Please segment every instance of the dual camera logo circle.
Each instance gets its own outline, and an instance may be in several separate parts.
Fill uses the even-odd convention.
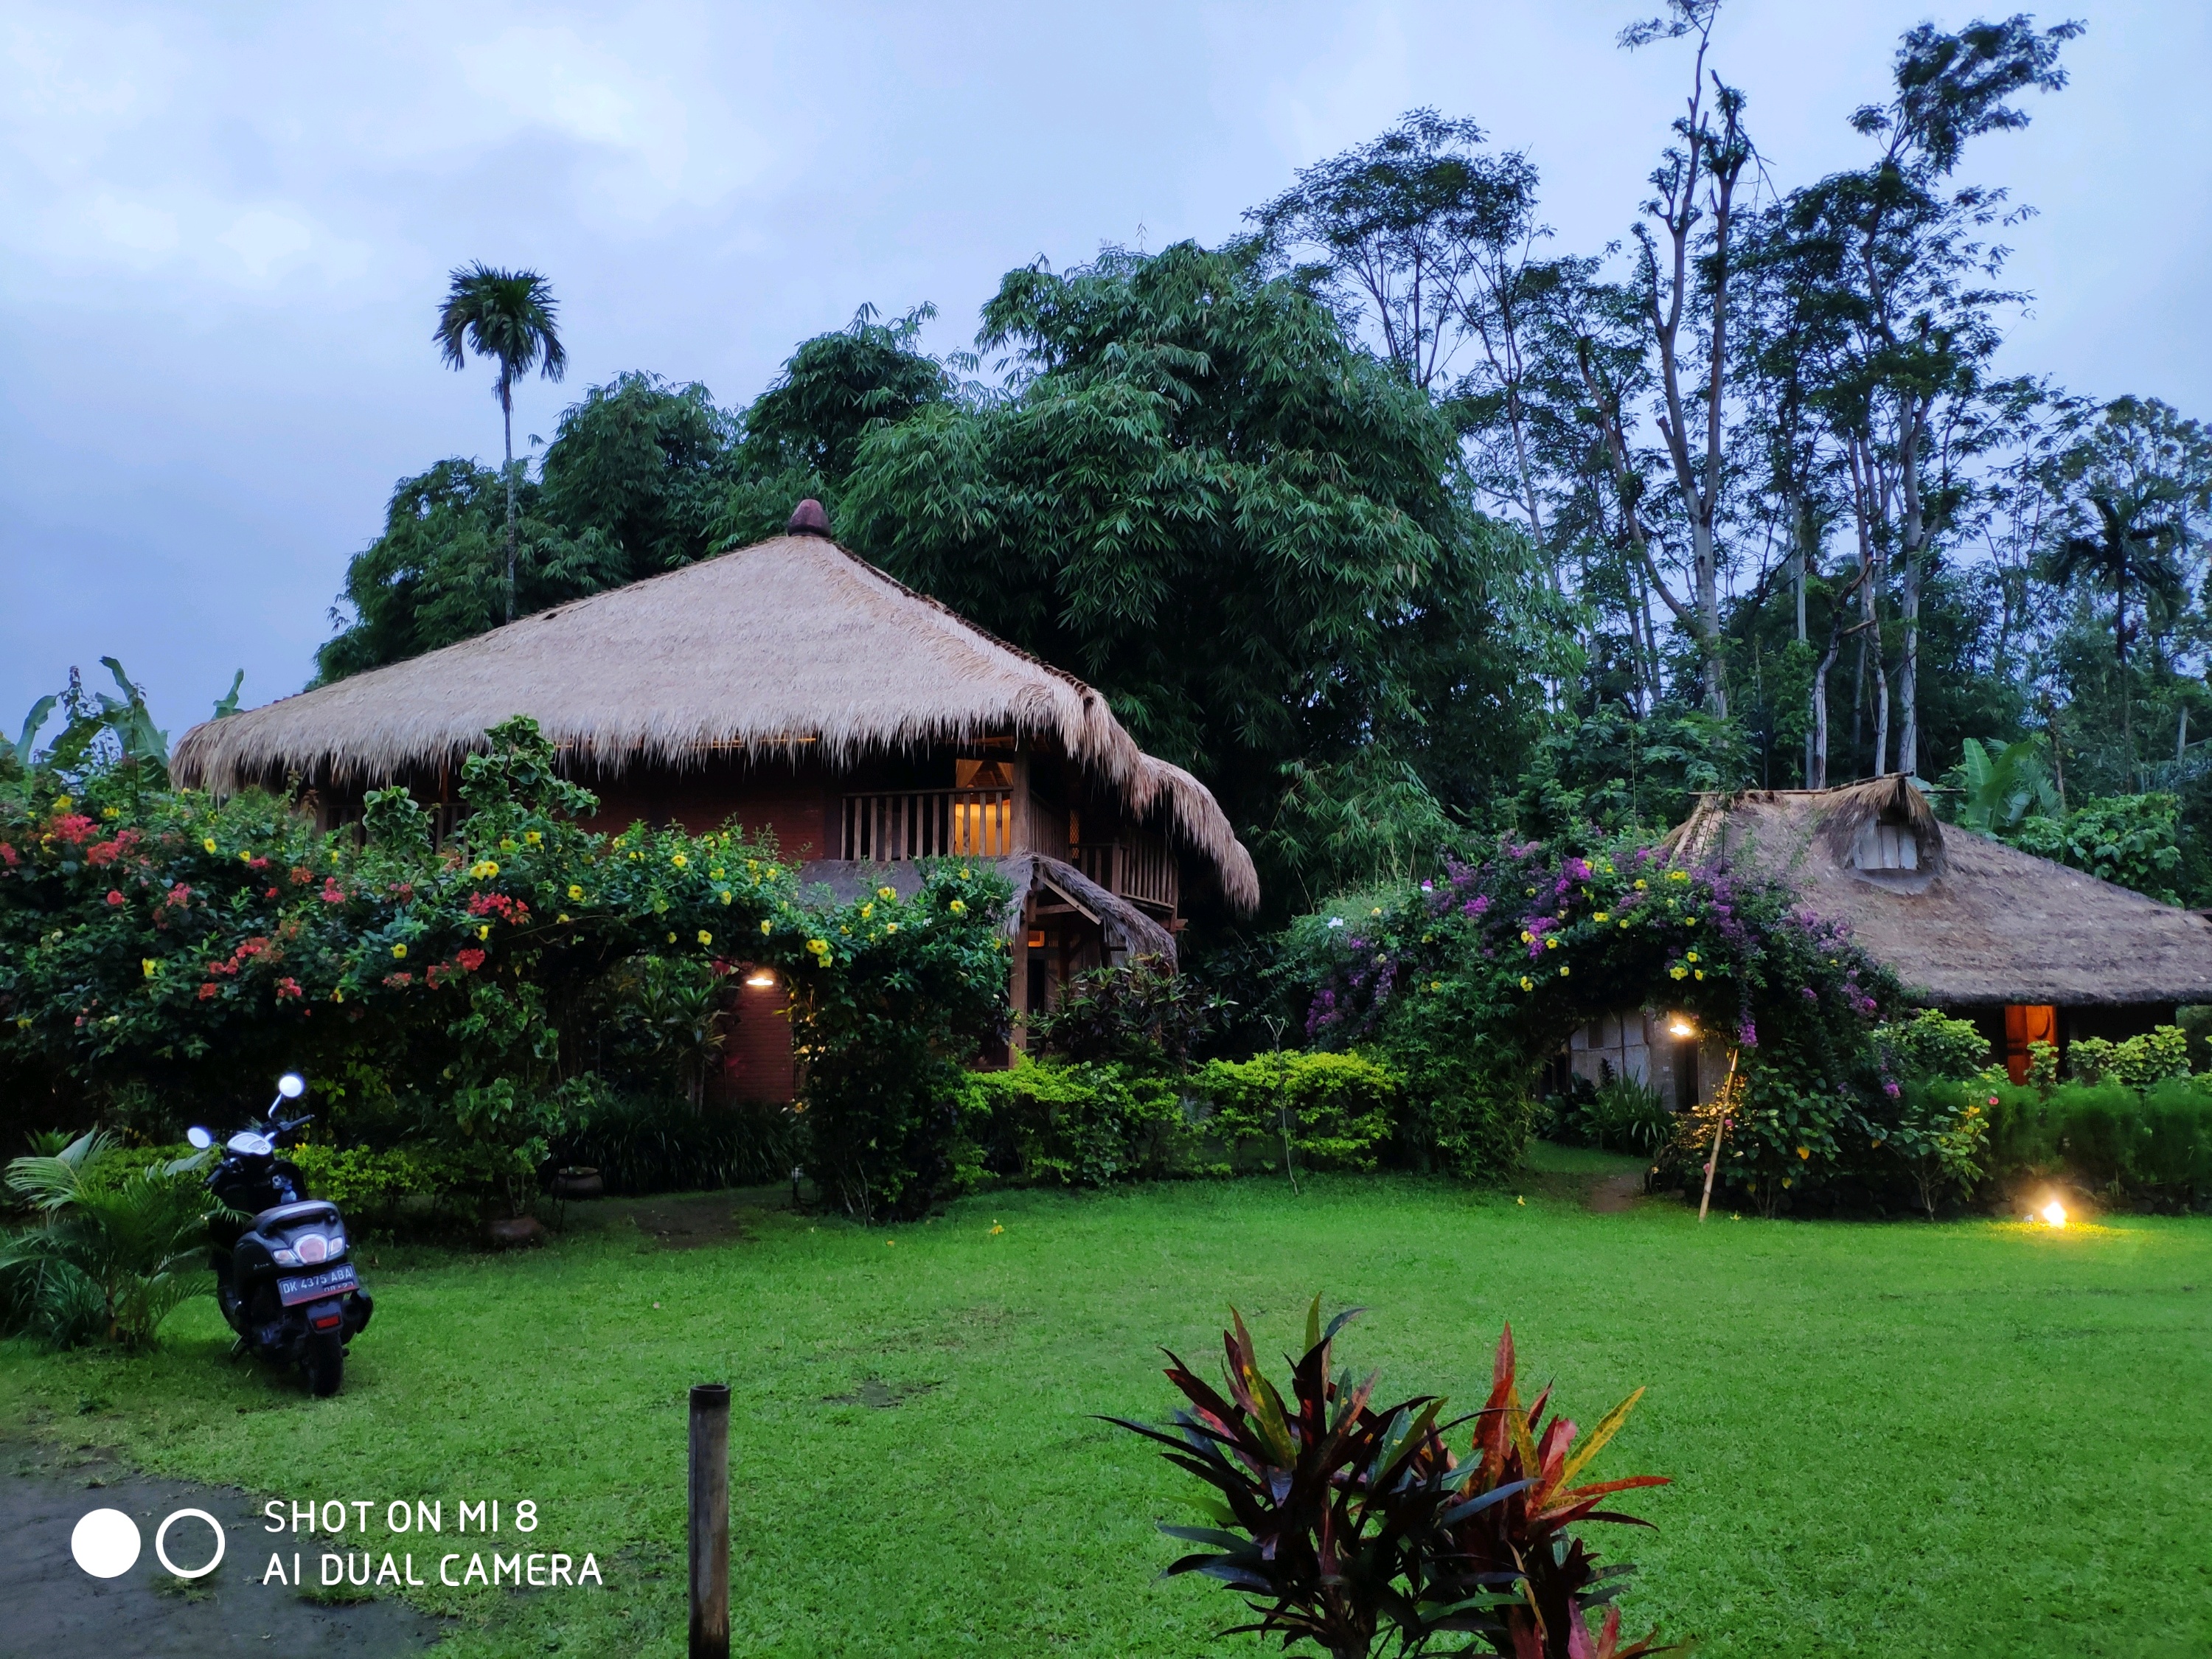
[[[224,1528],[211,1514],[194,1507],[173,1511],[163,1519],[155,1536],[155,1554],[163,1568],[179,1579],[195,1580],[213,1571],[223,1559],[227,1540]],[[100,1508],[86,1513],[75,1526],[70,1539],[71,1554],[82,1570],[95,1578],[113,1579],[128,1571],[138,1560],[143,1545],[138,1526],[130,1515],[114,1508]],[[166,1547],[170,1528],[181,1519],[202,1522],[214,1533],[214,1553],[203,1565],[181,1567],[171,1559]]]

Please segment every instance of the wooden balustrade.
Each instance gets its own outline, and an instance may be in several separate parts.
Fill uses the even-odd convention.
[[[1085,842],[1074,848],[1072,863],[1092,881],[1122,897],[1172,912],[1178,906],[1178,863],[1164,842],[1147,836],[1109,842]]]
[[[845,797],[842,809],[842,858],[883,862],[938,856],[1003,857],[1016,851],[1013,793],[1008,789],[902,791]]]
[[[882,862],[941,856],[1005,857],[1026,849],[1017,840],[1013,791],[1006,789],[894,791],[846,796],[842,807],[841,858]],[[1123,898],[1170,913],[1178,907],[1179,871],[1176,857],[1161,838],[1138,833],[1111,842],[1083,842],[1069,849],[1069,861],[1097,884]]]

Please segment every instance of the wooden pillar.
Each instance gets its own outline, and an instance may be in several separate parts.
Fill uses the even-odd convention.
[[[690,1389],[689,1457],[689,1659],[728,1659],[730,1646],[729,1609],[728,1425],[731,1391],[726,1384],[700,1384]]]

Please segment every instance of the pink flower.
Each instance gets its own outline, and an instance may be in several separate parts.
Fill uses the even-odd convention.
[[[456,961],[465,971],[473,972],[481,968],[486,958],[486,952],[479,949],[465,948],[457,953]]]
[[[124,896],[119,890],[112,890],[106,895],[106,902],[111,907],[120,907],[125,902]]]

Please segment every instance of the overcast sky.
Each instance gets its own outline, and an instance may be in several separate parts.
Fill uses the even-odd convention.
[[[1217,241],[1301,166],[1370,137],[1414,105],[1471,116],[1539,164],[1558,248],[1588,250],[1623,234],[1685,82],[1678,50],[1617,51],[1613,38],[1638,7],[1590,0],[1473,0],[1456,4],[711,5],[53,6],[0,3],[0,720],[12,730],[33,697],[112,653],[151,689],[157,718],[180,736],[244,665],[249,705],[301,687],[349,556],[374,536],[392,483],[450,453],[496,459],[501,434],[488,371],[443,369],[428,337],[448,269],[468,260],[535,266],[556,284],[572,368],[564,386],[532,382],[520,397],[517,434],[543,433],[583,387],[634,368],[705,382],[726,404],[756,396],[800,338],[844,324],[864,301],[890,313],[934,301],[932,349],[965,346],[1000,272],[1041,255],[1065,267],[1110,242]],[[2201,294],[2208,265],[2212,6],[2091,0],[2071,9],[2090,28],[2065,54],[2072,87],[2032,100],[2033,129],[1978,141],[1961,177],[2007,186],[2041,211],[2014,234],[2013,280],[2037,297],[2012,330],[2004,362],[2099,397],[2137,391],[2212,415],[2212,358]],[[1730,0],[1717,34],[1716,67],[1748,93],[1750,130],[1784,189],[1863,157],[1847,112],[1884,97],[1896,35],[1924,17],[1955,27],[1976,10],[1886,1]]]

